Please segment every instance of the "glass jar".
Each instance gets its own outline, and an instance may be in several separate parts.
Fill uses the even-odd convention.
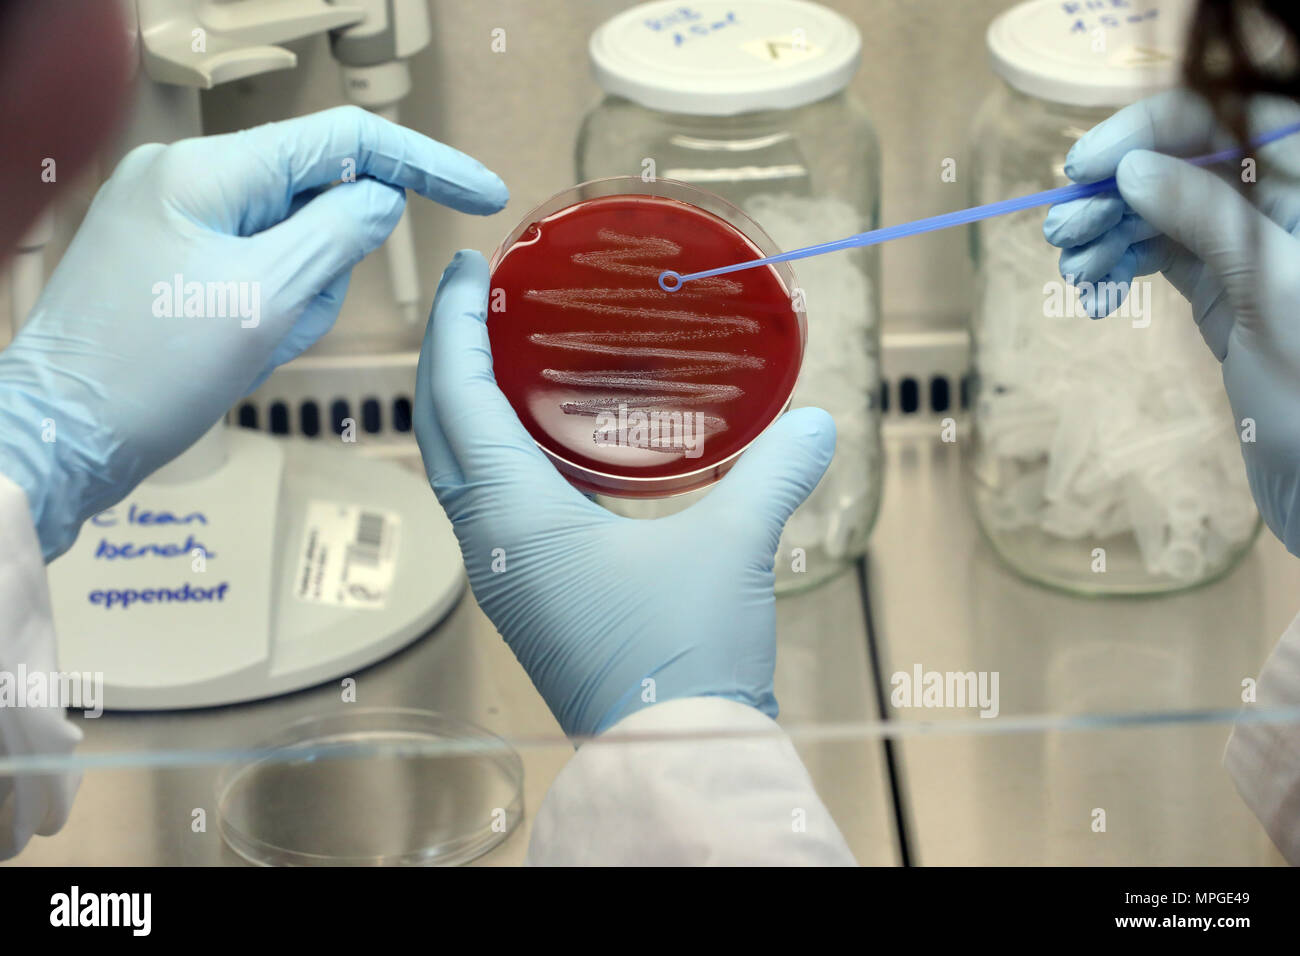
[[[974,374],[972,492],[978,526],[1001,559],[1025,578],[1086,595],[1143,594],[1178,590],[1211,581],[1229,570],[1252,544],[1259,526],[1217,360],[1204,344],[1187,303],[1161,275],[1140,277],[1119,310],[1101,321],[1086,318],[1073,287],[1059,275],[1059,251],[1043,241],[1044,209],[1033,209],[977,224],[971,235],[977,282],[971,329]],[[1066,184],[1064,157],[1076,140],[1114,110],[1048,101],[1007,86],[990,97],[977,118],[973,141],[973,203],[984,203]]]
[[[807,3],[767,0],[750,8],[744,22],[728,22],[726,4],[646,3],[604,24],[592,38],[592,59],[607,94],[584,118],[576,148],[577,180],[629,175],[676,180],[704,188],[739,206],[783,249],[793,249],[878,227],[880,163],[875,133],[865,113],[844,89],[856,69],[861,42],[853,24],[834,12]],[[788,523],[775,560],[778,592],[820,584],[863,553],[880,503],[881,453],[879,406],[879,250],[873,248],[799,260],[796,272],[808,319],[807,348],[792,407],[815,405],[831,413],[837,424],[837,451],[825,477]],[[656,502],[599,499],[613,511],[639,517],[657,516],[687,506],[698,494]],[[755,51],[793,50],[793,66],[784,53],[755,55]],[[671,18],[693,12],[700,17],[685,23]],[[728,83],[737,70],[744,72],[745,83]],[[681,29],[689,39],[663,36]],[[640,69],[652,59],[662,70]],[[707,34],[689,33],[703,22]]]

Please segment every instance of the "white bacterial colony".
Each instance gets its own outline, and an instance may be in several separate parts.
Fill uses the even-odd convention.
[[[558,309],[592,312],[610,320],[611,327],[628,319],[682,324],[686,329],[661,331],[570,331],[533,333],[529,341],[546,348],[603,355],[616,359],[668,359],[683,364],[668,368],[585,370],[543,369],[542,377],[554,383],[601,393],[560,405],[565,414],[593,416],[617,412],[619,407],[673,409],[726,404],[745,394],[738,386],[700,378],[715,378],[740,369],[761,369],[765,363],[761,357],[714,349],[664,348],[669,343],[702,343],[760,333],[761,323],[743,314],[718,316],[693,311],[690,303],[742,292],[742,283],[721,278],[700,280],[689,289],[668,294],[656,286],[658,274],[683,251],[678,244],[666,239],[625,235],[606,228],[597,231],[597,240],[610,248],[573,254],[571,262],[603,273],[647,279],[647,289],[588,288],[527,290],[524,299]],[[706,416],[707,435],[725,432],[729,426],[722,416]]]

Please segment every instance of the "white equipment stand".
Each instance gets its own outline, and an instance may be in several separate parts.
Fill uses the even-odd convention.
[[[271,696],[347,675],[398,650],[433,627],[457,603],[465,582],[456,538],[425,480],[415,472],[351,448],[300,439],[284,439],[220,425],[187,454],[229,452],[209,473],[168,471],[194,462],[184,456],[152,477],[118,505],[86,524],[73,548],[49,567],[61,671],[102,672],[107,709],[165,709],[210,706]]]
[[[48,568],[62,671],[103,673],[106,709],[163,709],[201,707],[265,698],[348,675],[395,652],[433,627],[457,602],[466,582],[456,538],[423,476],[326,432],[315,440],[280,438],[219,424],[179,458],[152,476],[118,505],[87,522],[74,546]],[[294,53],[274,44],[333,30],[350,89],[358,69],[401,74],[402,69],[355,64],[408,56],[428,42],[427,10],[422,0],[282,0],[238,4],[204,0],[135,0],[140,55],[135,112],[118,152],[143,142],[168,140],[201,133],[198,91],[220,82],[296,64]],[[394,282],[403,311],[419,293],[411,278],[411,235],[399,230]],[[395,87],[375,106],[389,109],[404,91]],[[195,37],[204,38],[204,52],[195,55]]]

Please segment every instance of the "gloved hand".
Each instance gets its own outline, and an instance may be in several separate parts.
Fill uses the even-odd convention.
[[[403,214],[406,188],[463,212],[486,214],[499,210],[509,197],[500,178],[466,155],[356,107],[344,107],[232,134],[138,147],[124,158],[99,193],[23,330],[0,356],[0,471],[25,490],[47,561],[67,550],[85,519],[121,499],[144,478],[192,444],[277,367],[307,349],[333,325],[345,295],[352,267],[383,242]]]
[[[593,735],[647,704],[691,696],[718,696],[741,702],[774,716],[775,611],[773,562],[784,522],[818,483],[834,452],[834,422],[819,408],[790,411],[763,434],[708,496],[684,512],[656,520],[627,519],[608,512],[569,485],[536,445],[495,383],[486,324],[489,270],[481,254],[463,250],[445,271],[426,332],[417,375],[415,430],[430,482],[456,530],[476,600],[500,631],[568,735]]]
[[[1189,301],[1203,338],[1220,363],[1241,443],[1251,490],[1265,522],[1293,554],[1300,555],[1300,306],[1300,136],[1289,137],[1255,151],[1257,182],[1241,185],[1243,168],[1238,160],[1205,170],[1166,154],[1199,155],[1236,145],[1201,99],[1180,91],[1130,105],[1083,136],[1068,154],[1065,172],[1078,182],[1092,182],[1117,174],[1119,193],[1053,206],[1043,227],[1048,241],[1063,248],[1060,272],[1077,283],[1118,283],[1081,299],[1095,318],[1117,309],[1134,277],[1161,271]],[[1300,105],[1271,97],[1255,103],[1248,117],[1253,135],[1300,120]]]

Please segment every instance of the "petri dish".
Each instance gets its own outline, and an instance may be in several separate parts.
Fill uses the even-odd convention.
[[[471,861],[503,841],[523,818],[522,761],[504,741],[478,726],[429,711],[391,708],[363,708],[296,721],[255,747],[256,758],[230,765],[220,776],[217,805],[220,831],[226,844],[247,861],[262,866],[346,866],[457,865]]]
[[[735,206],[706,190],[670,180],[617,177],[583,183],[556,195],[531,211],[498,247],[491,261],[492,283],[487,323],[497,382],[533,439],[571,483],[586,492],[625,498],[654,498],[691,492],[719,480],[743,452],[789,405],[802,363],[807,332],[793,271],[786,262],[692,282],[672,293],[659,288],[658,278],[665,269],[683,274],[780,252],[758,225]]]

